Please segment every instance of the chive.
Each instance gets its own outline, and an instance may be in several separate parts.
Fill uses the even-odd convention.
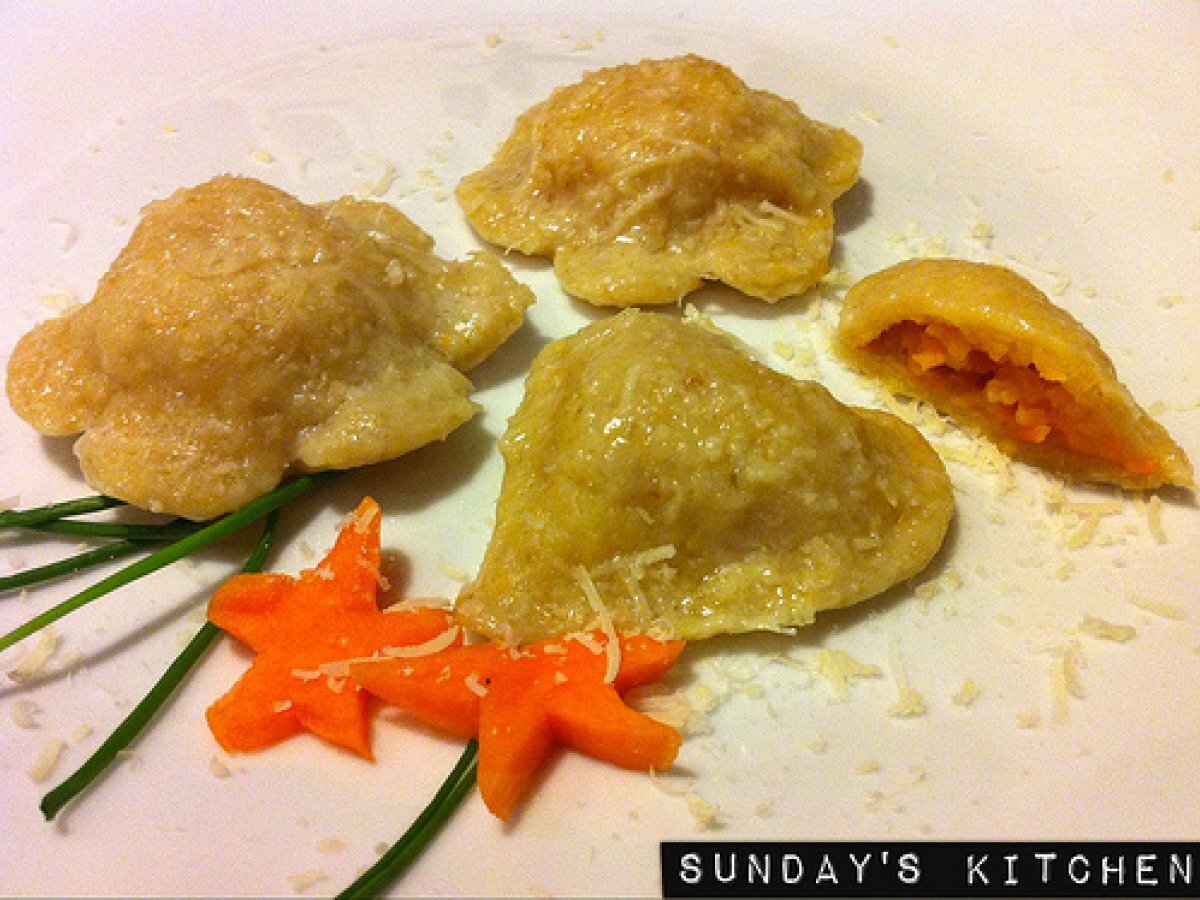
[[[199,530],[202,524],[179,519],[160,525],[132,525],[117,523],[99,523],[57,519],[48,521],[19,526],[31,530],[84,537],[115,538],[114,542],[52,563],[0,577],[0,592],[26,587],[66,575],[75,574],[85,569],[146,549],[149,543],[165,543],[178,540]]]
[[[71,776],[44,796],[39,807],[47,820],[52,820],[63,807],[93,783],[153,719],[190,671],[221,632],[213,623],[206,621],[147,694],[90,757]],[[262,534],[242,570],[248,573],[260,571],[275,538],[279,511],[277,507],[267,514]]]
[[[163,524],[127,524],[111,522],[84,522],[69,520],[56,520],[24,526],[29,529],[49,533],[86,537],[111,538],[129,541],[155,541],[164,542],[180,540],[203,527],[202,523],[198,523],[183,519],[176,519]]]
[[[90,497],[81,498],[26,510],[0,510],[0,528],[26,527],[63,518],[96,512],[115,507],[124,505],[124,501],[103,495],[97,495]]]
[[[431,801],[403,835],[376,863],[347,888],[337,895],[337,899],[374,897],[381,893],[400,876],[433,839],[475,783],[478,748],[477,740],[471,739],[467,744],[456,765]]]
[[[0,592],[22,588],[53,579],[77,573],[85,569],[146,549],[146,541],[115,541],[104,546],[41,566],[25,570],[0,578]]]
[[[332,473],[319,473],[300,477],[264,495],[180,540],[158,550],[94,584],[0,637],[0,652],[92,601],[143,576],[147,575],[211,545],[231,535],[306,492],[329,477]]]

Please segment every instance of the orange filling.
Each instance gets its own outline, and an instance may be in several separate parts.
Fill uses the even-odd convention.
[[[1064,385],[1041,375],[1035,366],[1012,363],[1001,349],[977,347],[961,330],[941,322],[920,323],[908,321],[893,326],[869,344],[869,350],[903,356],[913,376],[939,393],[953,394],[994,423],[1004,435],[1025,443],[1059,445],[1081,454],[1119,465],[1130,473],[1151,474],[1159,468],[1155,460],[1138,454],[1071,394]]]

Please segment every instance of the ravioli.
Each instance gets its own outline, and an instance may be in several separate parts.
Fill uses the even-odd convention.
[[[500,443],[506,465],[493,533],[477,577],[459,596],[456,607],[472,626],[491,636],[525,643],[582,630],[609,617],[617,629],[695,639],[728,632],[786,628],[809,623],[819,610],[843,607],[880,593],[925,567],[942,543],[954,509],[951,489],[942,462],[914,429],[888,413],[844,407],[819,384],[795,380],[752,360],[725,334],[668,315],[628,309],[547,346],[533,362],[522,401]]]
[[[1011,456],[1043,467],[1070,479],[1144,490],[1164,485],[1193,486],[1193,472],[1187,456],[1163,428],[1141,408],[1118,378],[1113,363],[1094,336],[1023,277],[1003,267],[951,259],[923,259],[904,262],[863,279],[848,291],[838,330],[838,348],[864,372],[878,377],[893,390],[913,395],[980,430]]]
[[[473,416],[472,385],[462,373],[488,355],[519,327],[533,296],[489,253],[450,263],[431,255],[432,240],[393,207],[347,198],[322,208],[305,205],[287,193],[253,179],[223,176],[151,204],[89,303],[35,327],[18,342],[8,366],[7,393],[15,411],[44,435],[65,436],[82,433],[74,449],[90,486],[144,508],[203,521],[229,511],[272,489],[287,472],[350,468],[386,460],[443,437]]]
[[[506,248],[553,259],[555,272],[565,291],[592,304],[622,307],[676,302],[708,278],[768,302],[804,292],[827,272],[834,231],[833,201],[857,182],[861,143],[847,131],[807,118],[794,102],[749,87],[723,65],[692,55],[602,69],[589,73],[580,82],[560,88],[521,116],[489,165],[461,180],[455,195],[470,222],[483,238]]]

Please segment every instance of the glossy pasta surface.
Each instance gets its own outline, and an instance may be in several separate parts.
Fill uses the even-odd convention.
[[[865,600],[923,569],[942,543],[954,508],[950,485],[939,458],[916,431],[890,414],[842,406],[821,385],[793,380],[750,359],[723,333],[663,314],[629,310],[549,345],[534,362],[522,402],[500,444],[506,465],[494,532],[477,580],[460,595],[458,608],[475,626],[492,635],[527,641],[590,628],[602,604],[619,629],[662,632],[685,638],[807,624],[821,610]]]
[[[463,179],[455,193],[471,224],[486,240],[524,253],[552,257],[557,275],[566,292],[600,306],[673,303],[706,280],[720,281],[756,298],[773,301],[807,290],[827,271],[834,230],[833,201],[857,181],[862,146],[850,133],[805,117],[796,104],[765,91],[751,89],[725,66],[692,55],[597,70],[524,112],[490,164]]]
[[[474,415],[470,383],[462,372],[491,352],[520,325],[532,296],[491,256],[449,264],[431,255],[432,240],[400,213],[383,205],[348,198],[318,209],[252,178],[221,177],[150,204],[127,245],[101,281],[92,301],[35,327],[18,344],[9,363],[7,389],[14,410],[41,432],[53,436],[81,435],[74,448],[90,486],[149,510],[204,520],[230,511],[273,488],[286,472],[349,468],[394,457],[444,436]]]

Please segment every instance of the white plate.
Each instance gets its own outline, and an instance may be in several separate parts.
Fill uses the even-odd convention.
[[[661,4],[493,4],[3,4],[0,17],[0,289],[4,354],[47,310],[48,295],[86,299],[148,200],[228,170],[258,176],[312,201],[373,188],[437,237],[441,254],[455,257],[477,244],[450,196],[456,179],[484,163],[520,111],[589,68],[692,50],[725,62],[751,84],[796,99],[808,114],[850,128],[866,145],[862,184],[840,205],[839,266],[853,278],[920,252],[1008,260],[1098,334],[1134,394],[1153,409],[1193,458],[1200,458],[1200,369],[1192,337],[1200,332],[1200,7],[1187,3],[1105,4],[1103,12],[1042,4],[742,4],[690,2]],[[1198,677],[1200,673],[1200,517],[1192,499],[1164,493],[1160,503],[1072,488],[1066,498],[1103,513],[1087,548],[1067,546],[1090,522],[1050,502],[1055,481],[1017,466],[1011,490],[1000,477],[951,461],[960,509],[947,550],[918,582],[790,638],[729,638],[690,648],[675,684],[715,703],[708,733],[688,736],[676,772],[658,783],[568,754],[556,758],[516,824],[502,827],[473,795],[395,891],[399,894],[657,894],[659,840],[685,838],[1194,838],[1200,829]],[[42,677],[27,686],[0,685],[0,894],[290,894],[309,873],[323,875],[306,893],[337,892],[403,831],[452,766],[460,745],[381,719],[374,766],[299,737],[269,752],[233,758],[218,751],[202,714],[247,665],[247,654],[223,640],[125,760],[53,825],[41,820],[36,803],[110,732],[197,627],[208,591],[238,560],[226,550],[100,601],[59,624],[60,647]],[[408,557],[410,593],[450,596],[481,558],[502,470],[494,448],[536,349],[590,317],[562,296],[544,264],[512,263],[540,297],[526,328],[476,374],[485,414],[444,444],[340,479],[290,512],[274,568],[294,573],[328,545],[338,518],[368,491],[385,505],[387,547]],[[837,299],[790,301],[771,308],[710,292],[694,300],[781,369],[821,380],[847,402],[878,401],[826,351]],[[40,440],[5,408],[0,413],[0,493],[32,505],[86,493],[64,442]],[[837,703],[810,665],[820,648],[839,648],[881,669]],[[0,599],[0,628],[7,630],[69,592],[65,584]],[[0,572],[62,554],[67,543],[16,544],[1,537]],[[1135,627],[1126,644],[1098,641],[1078,631],[1087,615]],[[45,784],[27,775],[44,744],[62,738],[65,753]],[[926,700],[925,716],[889,716],[902,677]],[[1051,672],[1066,655],[1078,665],[1079,697],[1055,692]],[[719,811],[720,827],[703,831],[693,813],[699,800]],[[953,431],[928,435],[941,449],[966,446]],[[16,727],[27,700],[36,704],[36,730]],[[968,680],[980,689],[971,706],[952,699]],[[3,654],[6,672],[25,647]]]

